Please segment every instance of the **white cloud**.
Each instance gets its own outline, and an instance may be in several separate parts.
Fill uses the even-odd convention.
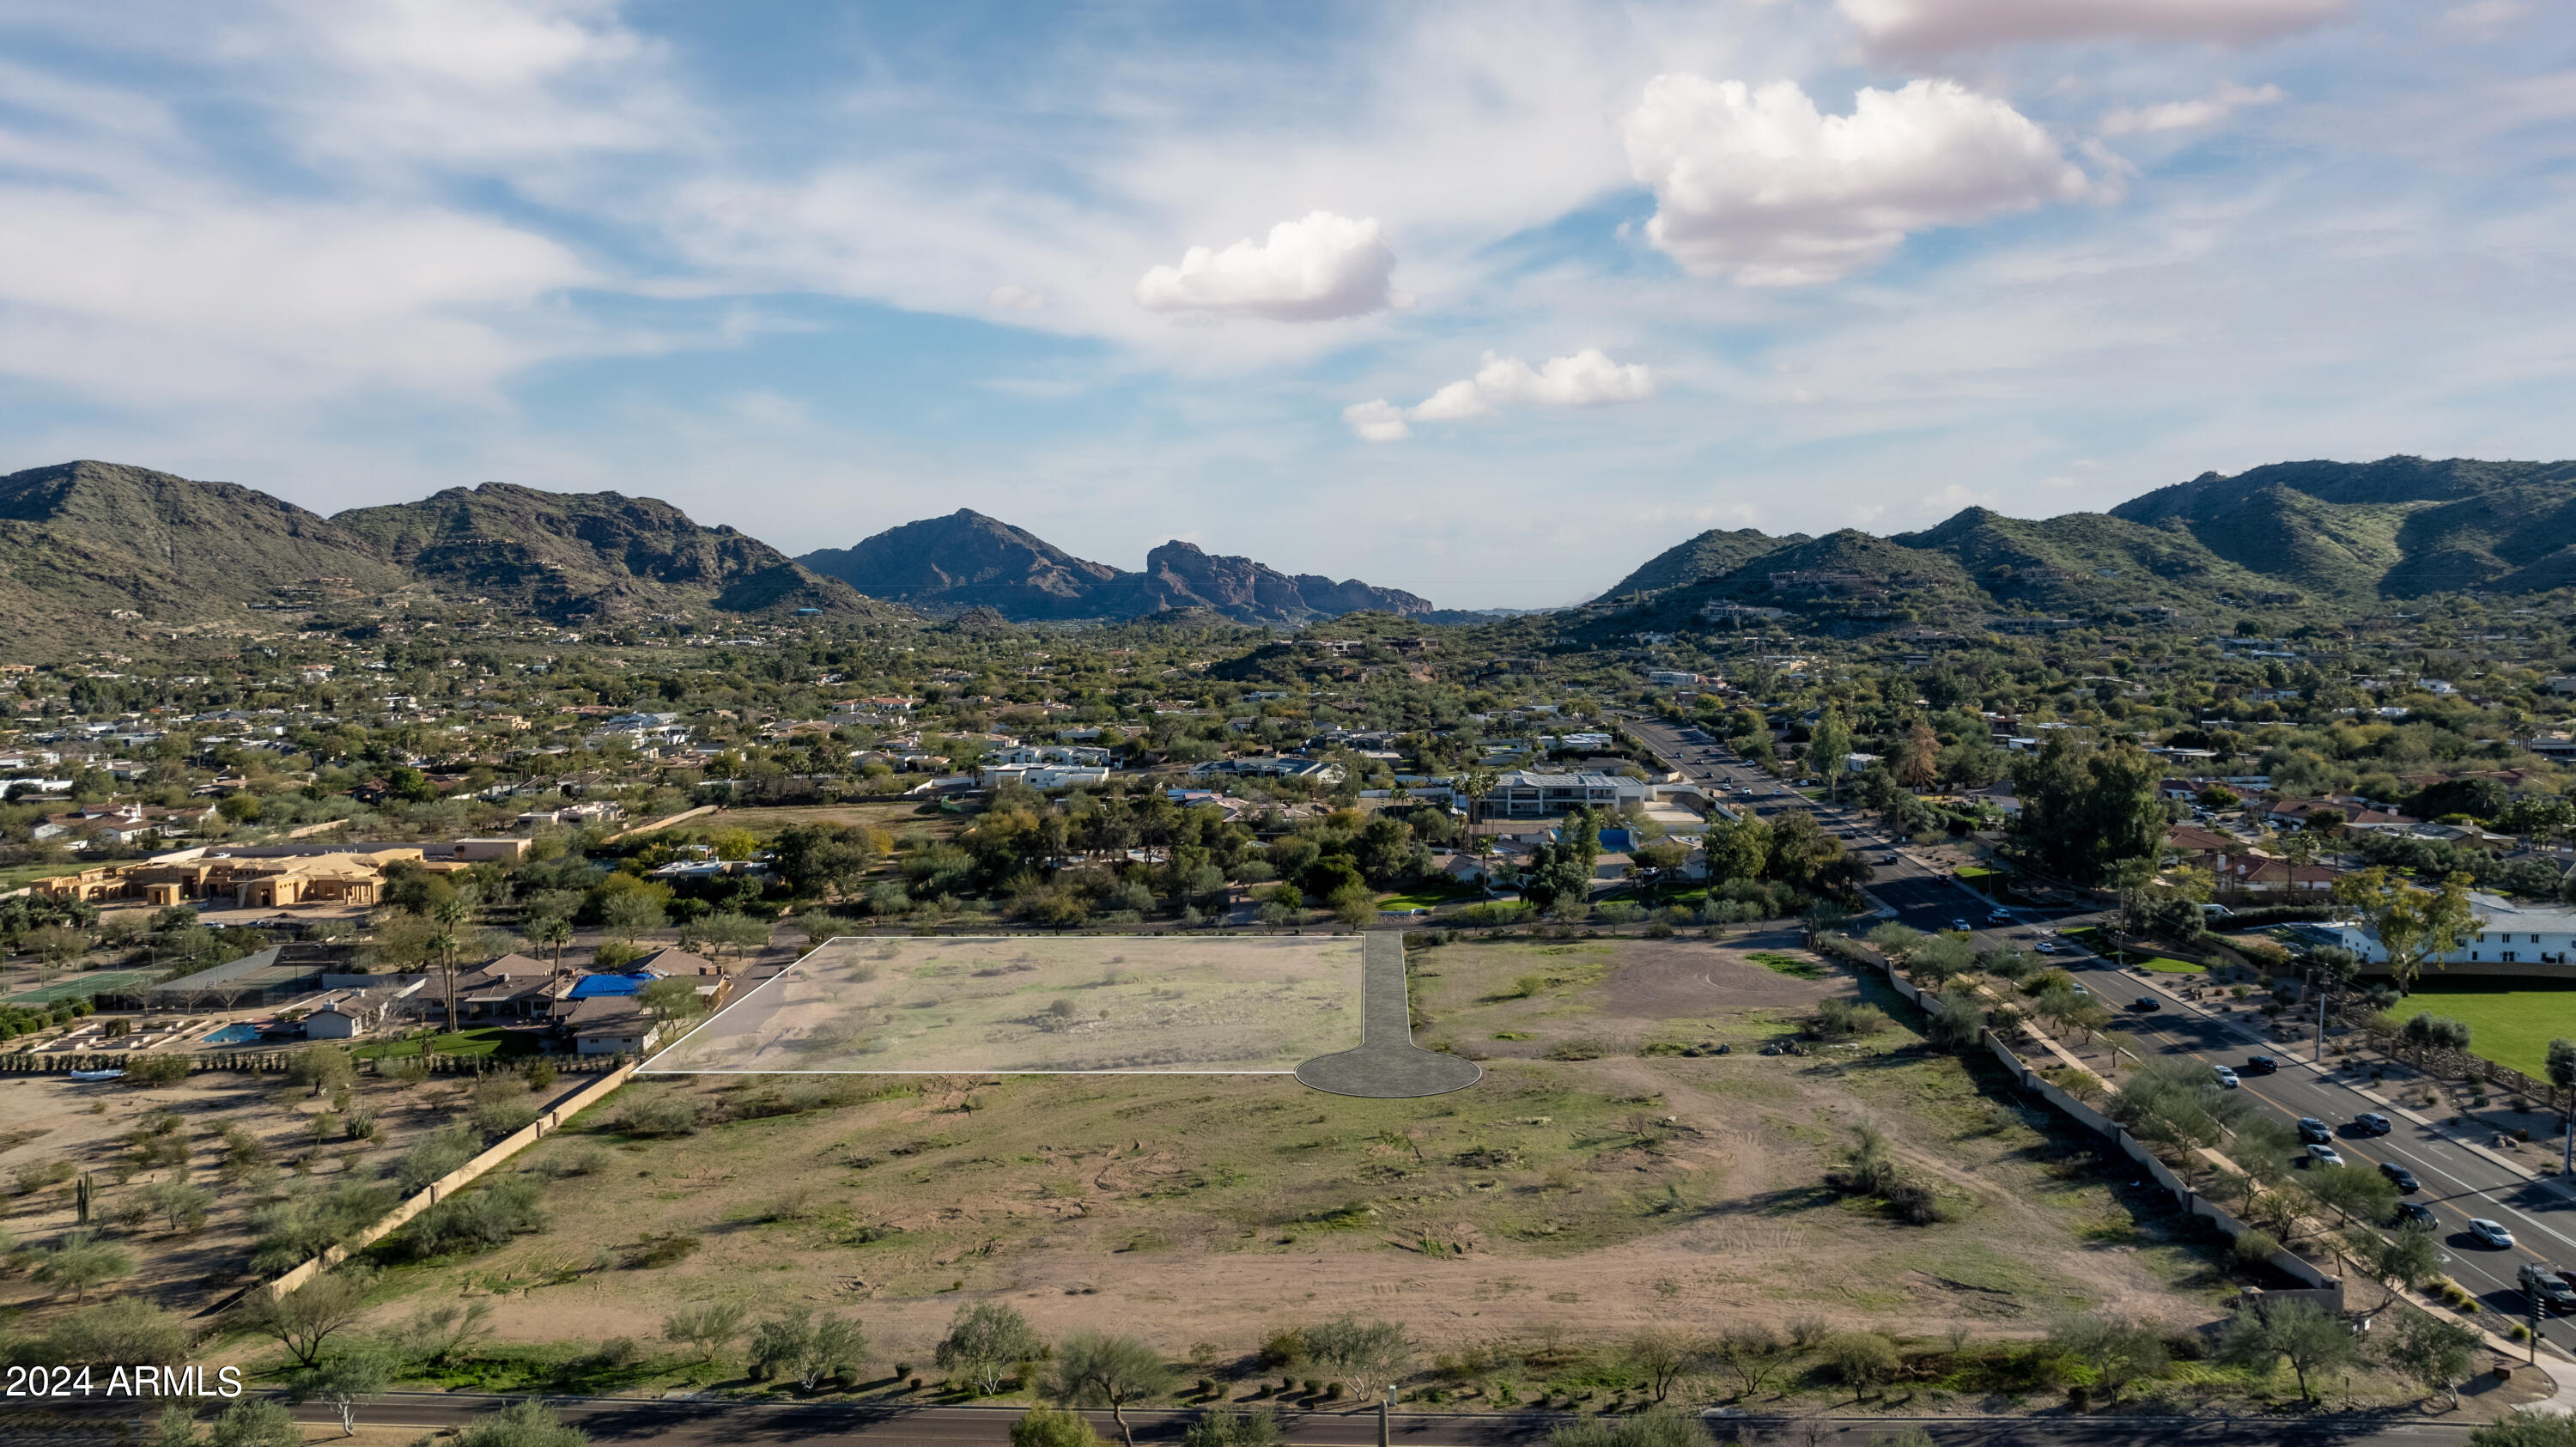
[[[1350,405],[1343,410],[1343,418],[1359,438],[1372,442],[1402,441],[1412,435],[1403,410],[1385,399],[1375,399]]]
[[[1916,229],[1969,224],[2054,201],[2075,201],[2094,193],[2094,185],[2043,129],[2005,103],[1944,80],[1917,80],[1896,91],[1861,89],[1850,116],[1825,116],[1794,81],[1755,86],[1685,74],[1655,77],[1623,126],[1632,173],[1658,198],[1648,237],[1688,271],[1757,286],[1803,285],[1829,280],[1882,259]]]
[[[1516,406],[1582,407],[1651,398],[1656,386],[1651,370],[1643,364],[1619,364],[1595,347],[1552,359],[1534,369],[1523,360],[1486,353],[1475,376],[1450,382],[1409,410],[1380,399],[1354,404],[1342,414],[1357,436],[1372,442],[1399,441],[1412,435],[1406,421],[1466,421]]]
[[[374,385],[471,391],[522,365],[601,343],[596,333],[566,346],[581,328],[530,320],[532,307],[595,276],[558,242],[498,222],[433,210],[358,204],[280,204],[180,191],[145,201],[22,187],[0,189],[0,207],[12,220],[0,233],[0,370],[128,400],[197,400],[319,396]]]
[[[2476,40],[2490,40],[2530,12],[2526,0],[2471,0],[2443,12],[2442,20],[2445,25]]]
[[[2110,39],[2248,44],[2322,24],[2346,12],[2351,0],[1838,0],[1839,9],[1881,51],[1920,55],[2013,43]]]
[[[991,289],[988,295],[988,304],[997,309],[1027,311],[1042,309],[1048,304],[1049,298],[1045,290],[1004,283]]]
[[[1275,224],[1262,244],[1245,238],[1220,251],[1191,246],[1177,266],[1155,266],[1137,282],[1135,301],[1148,310],[1229,313],[1283,321],[1318,321],[1350,317],[1381,310],[1392,304],[1389,286],[1394,260],[1375,219],[1351,219],[1318,209],[1300,220]]]
[[[2284,98],[2279,86],[2268,84],[2253,89],[2226,83],[2205,98],[2114,110],[2105,116],[2099,126],[2104,135],[2147,133],[2194,128],[2219,122],[2240,107],[2270,105]]]

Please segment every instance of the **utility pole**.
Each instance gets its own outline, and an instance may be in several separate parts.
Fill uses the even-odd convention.
[[[2322,1064],[2326,1033],[2326,995],[2320,978],[2312,971],[2311,980],[2317,996],[2317,1030],[2314,1059],[2315,1063]]]

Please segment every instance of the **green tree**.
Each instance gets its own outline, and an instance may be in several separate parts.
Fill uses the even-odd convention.
[[[1926,1027],[1926,1039],[1934,1045],[1948,1050],[1965,1050],[1978,1045],[1986,1025],[1986,1012],[1973,992],[1954,990],[1943,994]]]
[[[1036,1359],[1044,1352],[1044,1343],[1022,1313],[1007,1304],[986,1303],[959,1307],[946,1336],[936,1346],[933,1359],[942,1370],[975,1383],[983,1395],[998,1393],[1015,1364]]]
[[[1400,1380],[1411,1370],[1412,1347],[1401,1326],[1380,1319],[1362,1323],[1353,1315],[1344,1315],[1304,1331],[1308,1359],[1330,1376],[1341,1381],[1360,1401],[1373,1400],[1384,1388]]]
[[[2051,1332],[2050,1338],[2066,1355],[2091,1367],[2110,1401],[2115,1402],[2130,1383],[2162,1374],[2170,1366],[2171,1356],[2162,1334],[2149,1324],[2116,1316],[2084,1315],[2067,1321]]]
[[[2394,983],[2401,992],[2410,991],[2428,959],[2455,951],[2487,922],[2475,915],[2469,897],[2473,877],[2463,871],[2446,875],[2439,890],[2426,890],[2408,882],[2383,865],[2345,875],[2333,886],[2336,900],[2355,912],[2372,932],[2387,957]]]
[[[1644,1377],[1656,1403],[1662,1403],[1677,1380],[1696,1365],[1702,1356],[1701,1344],[1687,1334],[1668,1327],[1649,1327],[1633,1335],[1625,1346],[1625,1360]]]
[[[354,1436],[358,1406],[362,1399],[382,1393],[394,1378],[396,1364],[390,1352],[370,1342],[334,1356],[318,1366],[299,1371],[291,1380],[290,1393],[296,1402],[319,1401],[331,1407],[338,1416],[345,1436]]]
[[[2348,1323],[2337,1315],[2305,1301],[2291,1300],[2267,1306],[2244,1306],[2219,1334],[2216,1356],[2223,1363],[2267,1377],[2285,1359],[2294,1371],[2303,1401],[2313,1402],[2312,1377],[2351,1363],[2358,1357],[2357,1340]]]
[[[1202,1413],[1185,1428],[1182,1447],[1275,1447],[1280,1437],[1276,1414],[1268,1407],[1258,1407],[1247,1411],[1214,1411]]]
[[[832,1314],[816,1315],[811,1308],[798,1308],[763,1321],[755,1330],[750,1353],[759,1376],[793,1378],[809,1392],[826,1375],[854,1373],[867,1356],[867,1341],[858,1322]]]
[[[2438,1275],[2444,1257],[2431,1226],[2411,1221],[2390,1232],[2362,1231],[2349,1234],[2352,1257],[2364,1272],[2384,1289],[2383,1308],[2393,1299],[2397,1287],[2413,1287]]]
[[[133,1274],[137,1266],[133,1255],[122,1247],[96,1238],[86,1230],[69,1233],[55,1249],[38,1257],[33,1271],[34,1279],[59,1291],[70,1290],[75,1301],[84,1301],[90,1289]]]
[[[455,1447],[588,1447],[591,1438],[586,1433],[565,1424],[539,1401],[528,1399],[512,1403],[499,1412],[476,1419],[455,1438]]]
[[[2348,1225],[2357,1220],[2374,1221],[2385,1218],[2393,1209],[2399,1196],[2396,1185],[2374,1168],[2350,1164],[2342,1166],[2317,1166],[2306,1173],[2304,1184],[2311,1197],[2336,1212],[2341,1223]]]
[[[1712,822],[1704,846],[1711,884],[1762,878],[1770,865],[1772,829],[1768,823],[1747,809],[1735,818]]]
[[[631,942],[641,935],[665,927],[668,922],[667,909],[659,899],[641,891],[628,890],[611,893],[601,904],[600,914],[603,930],[617,938]]]
[[[746,1323],[747,1312],[740,1304],[728,1302],[706,1302],[682,1308],[666,1315],[662,1325],[662,1335],[668,1341],[686,1344],[696,1351],[701,1362],[711,1361],[740,1337]]]
[[[316,1277],[292,1293],[257,1291],[239,1313],[240,1325],[277,1339],[304,1369],[319,1365],[323,1348],[330,1338],[353,1325],[366,1309],[373,1282],[369,1274],[360,1269],[348,1268]]]
[[[1011,1447],[1099,1447],[1099,1439],[1087,1420],[1075,1411],[1034,1405],[1011,1424],[1009,1432]]]
[[[2163,775],[2162,762],[2127,742],[2101,746],[2073,739],[2059,730],[2035,753],[2021,756],[2014,766],[2014,782],[2023,807],[2012,825],[2014,850],[2036,867],[2088,886],[2108,881],[2122,861],[2153,860],[2161,847],[2166,819],[2157,789]]]
[[[2445,1320],[2409,1307],[2396,1313],[2382,1355],[2391,1367],[2429,1392],[2445,1392],[2455,1408],[2459,1403],[2458,1386],[2470,1373],[2485,1344],[2480,1333],[2464,1324]],[[2576,1447],[2576,1430],[2548,1440]],[[2564,1428],[2571,1422],[2566,1416],[2546,1419]],[[2473,1435],[2472,1442],[2484,1440]]]
[[[54,1366],[97,1366],[176,1361],[185,1356],[193,1335],[176,1315],[136,1295],[126,1295],[75,1308],[54,1318],[42,1336],[21,1346],[28,1365]]]
[[[637,993],[638,1004],[657,1019],[666,1022],[695,1015],[706,1009],[705,999],[697,993],[699,982],[695,977],[683,975],[653,980]]]
[[[230,1404],[210,1427],[205,1447],[302,1447],[304,1433],[284,1406],[266,1399],[245,1397]]]
[[[1108,1406],[1127,1446],[1134,1447],[1133,1427],[1123,1415],[1124,1406],[1155,1397],[1168,1390],[1173,1377],[1170,1368],[1148,1344],[1135,1337],[1084,1330],[1071,1333],[1059,1344],[1051,1393],[1068,1406]]]
[[[1896,1343],[1883,1333],[1872,1331],[1848,1331],[1833,1334],[1821,1346],[1818,1354],[1839,1379],[1865,1396],[1871,1388],[1890,1380],[1902,1366]]]
[[[1598,820],[1590,809],[1579,805],[1564,818],[1553,841],[1544,841],[1533,848],[1531,860],[1523,878],[1521,892],[1532,905],[1545,913],[1588,901],[1598,859]]]
[[[1571,1423],[1550,1433],[1550,1447],[1711,1447],[1713,1439],[1697,1419],[1660,1407],[1632,1415],[1613,1418],[1595,1418]]]
[[[1829,705],[1822,710],[1811,732],[1808,764],[1817,772],[1828,791],[1829,798],[1838,800],[1853,742],[1851,732],[1837,708]]]

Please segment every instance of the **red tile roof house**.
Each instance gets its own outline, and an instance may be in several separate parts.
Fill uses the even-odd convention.
[[[2310,799],[2280,802],[2271,807],[2265,817],[2276,828],[2304,827],[2312,813],[2329,810],[2341,814],[2347,827],[2368,828],[2408,828],[2418,822],[2409,816],[2373,809],[2352,801]]]

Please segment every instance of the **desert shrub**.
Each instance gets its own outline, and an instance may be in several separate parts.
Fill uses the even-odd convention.
[[[698,1109],[695,1102],[675,1093],[638,1094],[627,1101],[620,1113],[611,1123],[612,1129],[627,1135],[649,1137],[668,1137],[694,1134],[698,1127]]]
[[[461,1126],[448,1126],[423,1139],[406,1152],[397,1170],[396,1180],[406,1194],[416,1192],[467,1163],[479,1152],[481,1142],[471,1129]]]
[[[13,1357],[19,1364],[33,1366],[105,1366],[173,1362],[183,1359],[193,1338],[182,1318],[138,1296],[129,1295],[74,1309],[59,1316],[42,1335],[18,1345]]]
[[[1860,1004],[1829,997],[1819,1003],[1815,1018],[1815,1029],[1822,1038],[1836,1040],[1877,1033],[1885,1029],[1889,1022],[1885,1012],[1873,1005]]]
[[[697,1235],[673,1232],[645,1236],[627,1248],[621,1262],[627,1269],[652,1269],[675,1265],[697,1252],[703,1243]]]
[[[286,1270],[347,1241],[391,1209],[398,1199],[398,1191],[386,1186],[344,1182],[327,1191],[310,1192],[260,1208],[252,1217],[255,1240],[252,1269],[266,1273]]]
[[[175,1084],[184,1079],[190,1071],[190,1061],[185,1055],[144,1053],[125,1055],[122,1068],[125,1072],[121,1083],[138,1088],[145,1088]]]
[[[505,1244],[515,1236],[542,1230],[547,1222],[541,1204],[545,1182],[538,1175],[513,1174],[488,1186],[437,1202],[413,1221],[402,1237],[409,1255],[424,1258],[478,1251]]]

